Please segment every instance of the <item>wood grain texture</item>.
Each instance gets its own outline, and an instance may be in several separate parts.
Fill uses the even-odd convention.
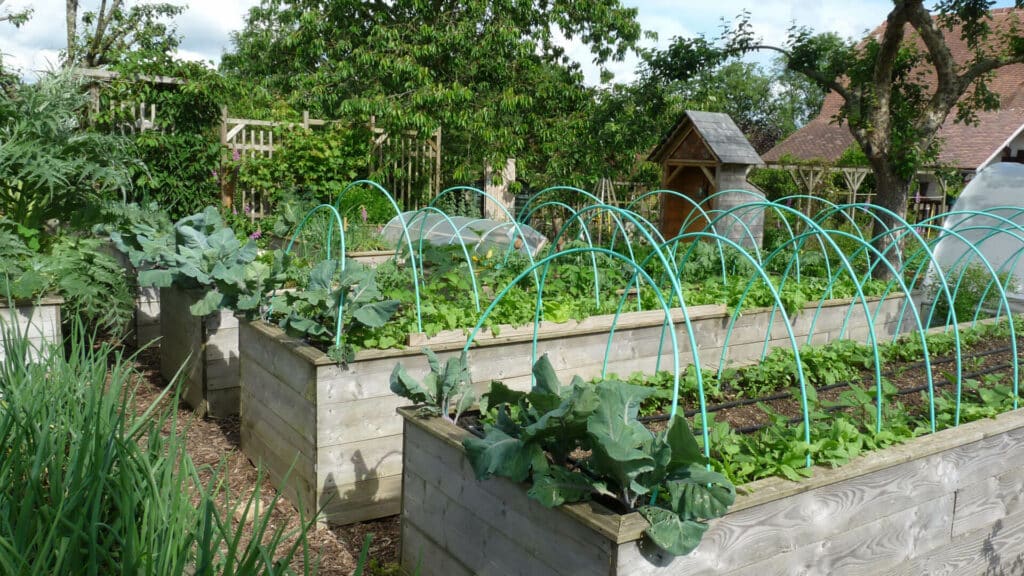
[[[852,576],[875,576],[888,567],[901,563],[916,553],[938,549],[949,541],[949,524],[952,518],[953,496],[949,494],[939,499],[857,526],[850,530],[750,565],[738,571],[730,572],[730,576],[787,576],[798,574],[829,576],[841,574]],[[621,573],[640,575],[644,572],[629,570]],[[709,572],[716,575],[722,572]]]
[[[252,397],[275,414],[311,446],[316,446],[316,414],[314,404],[297,394],[280,380],[246,355],[243,359],[241,367],[243,398]],[[253,419],[249,424],[258,427],[262,422]],[[243,422],[249,420],[243,412],[242,417]]]
[[[840,469],[817,469],[814,477],[798,484],[772,477],[743,487],[754,492],[740,497],[728,516],[714,521],[697,550],[686,557],[670,558],[636,542],[646,524],[626,521],[636,514],[619,516],[592,503],[561,507],[559,519],[532,515],[524,487],[501,479],[476,481],[459,445],[468,433],[437,419],[418,419],[402,408],[406,423],[405,477],[408,485],[404,512],[412,518],[422,516],[420,528],[438,530],[428,524],[451,508],[461,522],[479,521],[479,531],[498,531],[506,538],[500,546],[492,545],[485,561],[493,564],[502,554],[523,558],[522,542],[543,530],[549,542],[557,540],[564,558],[576,557],[569,549],[580,545],[591,551],[580,556],[594,556],[594,549],[617,542],[615,574],[727,574],[765,576],[772,574],[1024,574],[1024,466],[1024,411],[1005,414],[996,419],[974,422],[867,455]],[[482,566],[472,551],[459,551],[458,560],[476,571]],[[621,540],[624,533],[632,533],[632,540]]]
[[[998,520],[987,526],[959,535],[947,544],[937,549],[915,554],[912,558],[888,571],[878,573],[887,576],[1016,576],[1024,574],[1024,515],[1018,514]]]
[[[1024,514],[1024,468],[1017,467],[968,485],[957,491],[956,509],[952,529],[953,537],[988,527],[1009,516]],[[1018,464],[1022,460],[1012,460]]]
[[[397,514],[400,510],[402,479],[400,475],[372,479],[342,486],[338,486],[318,493],[318,508],[323,509],[322,520],[330,524],[348,524]]]
[[[393,435],[329,446],[320,446],[317,451],[317,468],[320,472],[318,479],[318,489],[325,490],[375,478],[400,475],[402,468],[402,434]]]

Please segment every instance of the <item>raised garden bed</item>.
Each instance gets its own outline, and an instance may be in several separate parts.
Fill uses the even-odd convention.
[[[116,248],[109,242],[104,245],[103,251],[115,259],[125,271],[125,279],[136,287],[135,303],[133,316],[127,341],[131,345],[138,347],[148,345],[160,337],[160,288],[149,286],[137,286],[137,280],[138,270],[132,265],[127,255]]]
[[[620,514],[594,501],[547,508],[527,496],[524,486],[499,478],[478,482],[461,444],[471,433],[438,418],[421,419],[411,409],[401,409],[405,424],[401,546],[403,566],[426,576],[490,573],[515,574],[791,574],[795,573],[920,574],[1011,574],[1024,557],[1024,501],[1020,498],[1024,477],[1024,410],[952,428],[861,457],[841,468],[816,468],[813,477],[799,482],[770,477],[745,485],[728,515],[713,522],[696,550],[686,556],[670,557],[641,538],[648,523],[637,513]]]
[[[407,402],[391,393],[388,380],[395,365],[400,361],[413,377],[422,377],[430,369],[419,347],[428,346],[443,358],[461,351],[466,336],[458,330],[430,338],[412,334],[408,350],[363,350],[346,366],[332,361],[323,351],[286,335],[281,329],[261,321],[243,322],[239,326],[242,438],[242,449],[253,462],[261,462],[292,503],[310,513],[323,508],[325,522],[347,523],[396,514],[400,509],[402,453],[402,420],[393,411]],[[579,322],[541,324],[537,354],[547,352],[559,376],[599,377],[613,316],[594,316]],[[482,389],[495,378],[518,390],[530,387],[533,327],[502,328],[498,336],[480,335],[469,355],[473,381]],[[624,375],[655,368],[661,338],[666,340],[660,367],[671,368],[670,346],[662,330],[664,315],[660,312],[625,313],[618,319],[607,370]],[[742,364],[760,357],[767,333],[770,347],[790,346],[778,314],[770,331],[768,310],[745,310],[734,330],[728,346],[728,361]],[[730,316],[722,305],[690,307],[689,313],[703,365],[717,365]],[[817,320],[813,342],[823,342],[837,337],[850,306],[850,300],[828,301]],[[901,295],[881,301],[872,298],[872,310],[881,305],[874,324],[879,338],[893,335],[905,300]],[[846,338],[865,340],[868,322],[858,304],[849,321]],[[814,304],[792,320],[799,344],[806,341]],[[681,363],[691,362],[680,312],[673,319],[680,333]]]
[[[27,341],[29,358],[35,360],[39,359],[39,352],[47,350],[50,345],[61,342],[62,337],[61,322],[61,312],[62,298],[48,295],[32,302],[16,302],[13,307],[6,299],[0,298],[0,360],[6,357],[4,335],[22,335]]]
[[[239,368],[238,321],[230,310],[222,309],[205,316],[193,316],[188,308],[203,297],[203,292],[196,290],[188,291],[173,287],[160,289],[160,360],[161,374],[165,380],[171,380],[181,368],[183,381],[182,398],[200,414],[218,418],[230,416],[239,413]]]
[[[382,263],[393,259],[396,253],[392,250],[379,250],[375,251],[370,251],[350,252],[346,254],[346,259],[351,259],[368,266],[376,266]]]

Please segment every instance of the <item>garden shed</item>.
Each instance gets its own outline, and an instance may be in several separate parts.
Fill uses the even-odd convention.
[[[739,205],[763,201],[764,195],[746,179],[750,169],[764,164],[760,157],[729,115],[721,113],[688,111],[649,155],[648,160],[659,163],[662,168],[661,188],[673,192],[661,195],[659,226],[665,238],[671,238],[682,232],[697,232],[704,229],[707,221],[699,216],[699,210],[712,211],[727,211]],[[718,233],[746,247],[755,244],[760,247],[763,227],[763,208],[753,207],[747,210],[739,210],[715,225]],[[703,202],[716,192],[737,191],[716,195],[708,202]]]

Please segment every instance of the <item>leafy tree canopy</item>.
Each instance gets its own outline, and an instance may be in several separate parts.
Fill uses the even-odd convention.
[[[222,70],[232,75],[265,80],[269,87],[288,98],[293,105],[326,117],[365,121],[374,116],[377,124],[393,131],[413,129],[424,135],[443,126],[447,177],[462,182],[475,180],[486,160],[500,166],[506,157],[517,157],[521,172],[545,172],[551,163],[578,166],[585,154],[575,150],[572,137],[587,125],[586,112],[594,98],[592,90],[583,85],[580,67],[566,55],[561,38],[579,39],[590,48],[597,65],[623,57],[641,36],[635,9],[622,7],[619,0],[372,0],[297,1],[266,0],[249,12],[244,29],[234,35],[234,49],[222,59]]]
[[[104,67],[125,60],[157,66],[170,64],[181,40],[173,24],[173,18],[184,12],[184,7],[166,3],[137,3],[127,8],[123,0],[101,0],[94,10],[80,11],[80,0],[66,0],[67,45],[65,55],[65,66],[91,68]]]
[[[793,26],[786,42],[778,46],[764,43],[753,34],[749,14],[741,14],[735,27],[716,41],[705,38],[677,39],[655,59],[654,65],[664,74],[684,80],[734,55],[765,49],[779,53],[788,69],[804,76],[843,99],[836,121],[845,121],[872,168],[878,185],[877,204],[901,216],[906,216],[909,186],[918,168],[935,160],[939,145],[935,135],[952,112],[958,121],[973,122],[978,111],[998,108],[998,98],[987,88],[994,70],[1010,64],[1024,62],[1024,41],[1017,17],[996,29],[992,24],[992,0],[938,0],[930,13],[922,0],[893,0],[893,6],[881,31],[861,41],[844,40],[833,34],[816,34],[804,27]],[[965,62],[956,60],[943,34],[956,32],[970,52]],[[886,217],[876,221],[876,235],[880,235],[893,223]],[[886,236],[880,236],[876,246],[882,249],[892,243]],[[1016,8],[1024,7],[1024,0],[1015,0]]]

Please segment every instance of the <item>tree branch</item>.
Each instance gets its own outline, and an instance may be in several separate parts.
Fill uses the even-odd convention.
[[[777,52],[785,56],[787,60],[787,68],[804,75],[813,80],[823,87],[827,88],[836,92],[848,102],[853,96],[849,89],[841,84],[836,78],[831,78],[815,68],[805,67],[792,67],[790,63],[792,54],[790,51],[777,46],[756,44],[746,47],[743,51],[765,50]]]

